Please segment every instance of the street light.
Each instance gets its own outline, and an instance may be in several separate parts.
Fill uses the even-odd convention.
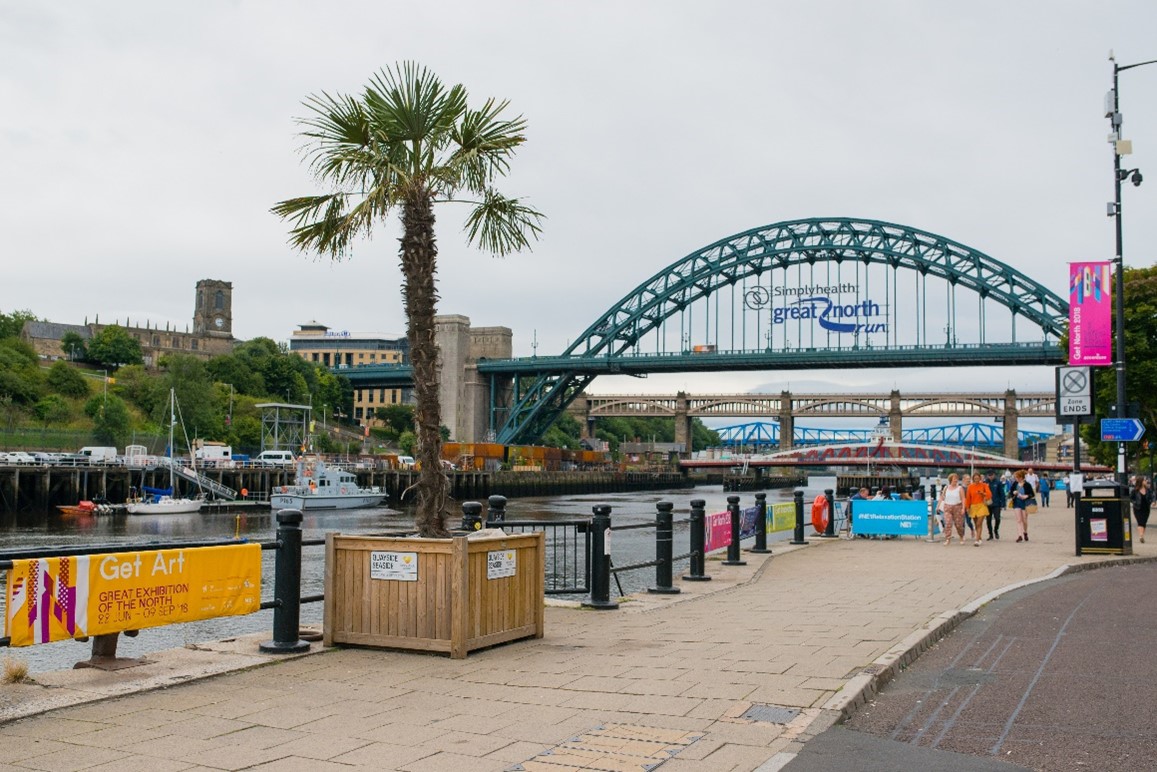
[[[1139,169],[1121,169],[1121,156],[1132,153],[1131,141],[1121,138],[1122,117],[1119,108],[1119,92],[1118,77],[1120,72],[1151,64],[1157,64],[1157,59],[1121,66],[1116,61],[1111,51],[1109,57],[1113,65],[1113,88],[1106,97],[1105,116],[1110,119],[1112,132],[1109,136],[1114,152],[1114,174],[1115,202],[1109,206],[1109,216],[1115,217],[1116,252],[1114,261],[1115,275],[1115,290],[1116,354],[1114,364],[1116,372],[1116,413],[1118,418],[1127,418],[1125,333],[1123,257],[1123,241],[1121,183],[1128,177],[1135,187],[1141,185],[1142,177]],[[1127,483],[1125,442],[1118,442],[1117,482],[1122,485]]]

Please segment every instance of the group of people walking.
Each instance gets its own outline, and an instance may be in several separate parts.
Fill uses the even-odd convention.
[[[987,540],[1000,539],[1001,511],[1010,507],[1016,515],[1017,534],[1016,543],[1028,542],[1028,516],[1038,509],[1038,492],[1047,505],[1047,494],[1042,492],[1052,487],[1046,479],[1042,487],[1042,480],[1034,474],[1031,469],[1018,471],[999,479],[992,470],[985,475],[977,473],[962,480],[956,473],[950,474],[946,485],[941,489],[937,509],[944,519],[945,545],[951,544],[954,531],[961,544],[965,544],[966,524],[973,537],[973,544],[978,547],[982,544],[983,528],[987,529]]]

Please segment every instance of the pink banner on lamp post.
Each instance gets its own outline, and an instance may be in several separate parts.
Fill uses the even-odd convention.
[[[1069,365],[1079,365],[1104,366],[1112,363],[1112,330],[1111,263],[1107,261],[1070,263],[1069,298],[1070,307],[1069,320]]]

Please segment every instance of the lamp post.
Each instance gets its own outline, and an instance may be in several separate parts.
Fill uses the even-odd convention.
[[[1115,202],[1109,206],[1109,216],[1115,217],[1115,235],[1116,251],[1114,260],[1115,278],[1115,300],[1116,348],[1114,366],[1116,373],[1116,414],[1118,418],[1127,418],[1124,292],[1123,237],[1121,191],[1121,183],[1128,178],[1136,187],[1142,183],[1142,177],[1138,169],[1122,169],[1120,156],[1132,153],[1131,141],[1121,138],[1122,117],[1119,108],[1119,94],[1118,77],[1120,72],[1138,67],[1157,63],[1153,60],[1120,66],[1111,51],[1109,59],[1113,64],[1113,86],[1106,98],[1106,116],[1110,119],[1112,131],[1109,138],[1114,150],[1114,172]],[[1125,442],[1118,442],[1117,482],[1123,485],[1127,483]]]

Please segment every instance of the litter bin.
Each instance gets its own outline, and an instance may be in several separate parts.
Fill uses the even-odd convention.
[[[1084,482],[1077,510],[1078,526],[1078,542],[1077,555],[1089,554],[1132,555],[1131,528],[1131,507],[1127,488],[1112,480],[1094,480]]]

